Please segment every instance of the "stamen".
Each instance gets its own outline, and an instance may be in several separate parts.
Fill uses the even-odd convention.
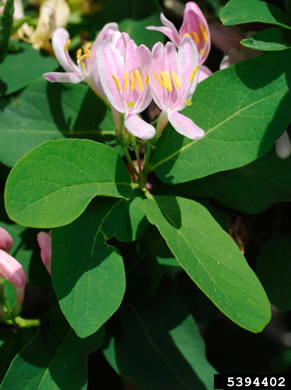
[[[176,71],[172,71],[172,77],[175,84],[178,89],[179,89],[181,88],[181,84],[179,79],[175,72]]]
[[[157,79],[161,86],[161,87],[165,87],[163,80],[155,73],[154,74],[155,78]]]
[[[196,44],[199,44],[200,40],[199,35],[198,36],[197,32],[192,32],[193,37]]]
[[[145,86],[149,85],[148,84],[149,78],[148,73],[145,78]]]
[[[125,92],[127,90],[129,85],[128,73],[129,72],[125,71],[124,78],[124,88]]]
[[[134,72],[131,72],[130,77],[131,81],[130,90],[133,91],[135,87],[135,85]]]
[[[186,36],[190,37],[192,36],[188,33],[186,33],[185,32],[184,37]]]
[[[130,108],[134,107],[135,103],[134,101],[129,101],[127,104],[128,107]]]
[[[200,56],[202,57],[204,54],[205,50],[206,49],[202,48],[200,50]]]
[[[89,55],[86,54],[82,55],[79,59],[79,60],[81,63],[84,68],[85,66],[86,65],[84,61],[88,56]]]
[[[186,99],[185,103],[187,106],[191,106],[192,105],[192,101],[188,99]]]
[[[89,41],[88,44],[87,42],[84,46],[84,51],[89,50],[91,45]]]
[[[84,47],[84,53],[87,54],[87,55],[89,59],[91,58],[90,43],[88,42]]]
[[[167,79],[167,86],[168,92],[172,92],[173,88],[172,89],[172,84],[170,76],[168,71],[167,71],[165,72],[164,72]]]
[[[76,56],[77,59],[79,60],[81,58],[82,54],[82,50],[80,47],[77,51]]]
[[[197,65],[192,72],[190,78],[190,83],[193,81],[197,71],[199,67],[199,65]]]
[[[168,80],[166,75],[165,72],[160,72],[161,76],[162,76],[163,84],[166,89],[168,89]]]
[[[137,87],[140,92],[143,88],[143,85],[141,75],[139,70],[137,68],[135,71],[135,76],[137,84]]]
[[[207,31],[204,25],[200,24],[200,31],[201,31],[204,42],[206,43],[208,39],[208,36]]]
[[[64,51],[67,51],[71,43],[71,41],[69,38],[64,47]]]
[[[116,87],[120,92],[121,88],[119,82],[116,76],[114,75],[112,75],[112,77],[116,85]]]

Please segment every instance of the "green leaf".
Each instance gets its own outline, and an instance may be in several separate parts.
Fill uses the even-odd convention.
[[[286,31],[279,28],[274,27],[254,34],[252,37],[242,40],[241,43],[244,46],[253,49],[263,51],[277,51],[289,49],[291,46],[290,39],[289,41],[287,36]]]
[[[164,132],[152,156],[151,167],[163,181],[171,183],[180,183],[196,179],[217,172],[236,168],[245,165],[263,155],[271,148],[274,142],[283,132],[287,127],[290,121],[290,114],[291,96],[288,85],[288,80],[291,74],[291,69],[289,65],[291,61],[291,49],[279,52],[268,53],[228,68],[213,75],[198,86],[193,98],[193,105],[182,112],[189,117],[208,133],[200,140],[190,140],[180,135],[169,126]]]
[[[17,329],[17,331],[11,327],[10,328],[6,327],[1,327],[0,330],[0,381],[2,384],[2,380],[12,360],[16,354],[30,339],[34,334],[31,328],[25,328]]]
[[[122,199],[114,209],[105,221],[103,226],[103,230],[106,236],[110,237],[115,236],[119,241],[124,242],[129,242],[134,241],[141,237],[145,231],[148,225],[148,221],[146,217],[142,206],[143,202],[142,198],[138,196],[132,199]]]
[[[176,189],[180,195],[195,197],[199,196],[208,197],[212,197],[227,207],[246,213],[260,213],[272,205],[284,201],[291,201],[291,179],[290,175],[291,167],[291,159],[280,159],[273,151],[262,158],[257,160],[250,164],[237,169],[219,173],[208,177],[184,184],[178,185]]]
[[[22,157],[43,142],[52,139],[69,137],[88,138],[94,137],[96,139],[105,141],[104,136],[115,135],[114,126],[111,112],[101,99],[97,98],[95,94],[86,86],[82,84],[74,85],[52,84],[43,80],[29,86],[18,96],[16,100],[6,106],[0,114],[0,142],[2,146],[0,150],[0,161],[11,168]]]
[[[270,306],[263,288],[230,236],[224,232],[204,207],[198,203],[188,199],[163,196],[158,196],[154,201],[149,199],[144,202],[144,208],[149,221],[157,227],[177,260],[189,276],[197,285],[221,311],[233,321],[242,327],[253,332],[260,332],[270,319]]]
[[[65,225],[71,222],[81,214],[93,198],[98,195],[110,196],[119,198],[132,196],[130,177],[125,166],[117,152],[109,146],[88,140],[67,139],[65,140],[48,141],[38,147],[21,159],[12,170],[6,182],[5,195],[6,210],[10,218],[20,224],[32,227],[49,228]]]
[[[231,0],[220,10],[220,19],[224,25],[233,25],[245,23],[255,22],[259,22],[267,24],[277,25],[289,29],[291,29],[290,23],[287,15],[277,7],[267,2],[260,0]]]
[[[52,273],[53,283],[60,306],[64,314],[71,326],[80,337],[87,337],[96,331],[108,320],[121,304],[125,291],[125,272],[122,257],[114,248],[105,244],[102,228],[104,222],[121,200],[101,198],[95,202],[73,223],[65,227],[53,230],[52,235]]]
[[[213,389],[213,375],[215,371],[206,359],[204,343],[197,326],[188,309],[175,290],[171,288],[164,288],[152,300],[140,305],[124,307],[118,314],[118,336],[112,339],[104,352],[107,359],[116,371],[123,377],[136,384],[137,388],[142,390],[163,389],[172,390],[193,389],[197,390],[204,389]]]
[[[5,56],[7,49],[11,31],[12,29],[13,21],[14,5],[14,1],[12,0],[7,0],[4,6],[4,9],[2,14],[0,17],[0,63],[2,62]],[[1,72],[2,74],[2,69],[3,65],[1,67]]]
[[[21,42],[15,42],[20,49],[6,56],[5,61],[1,66],[0,85],[0,95],[8,95],[18,90],[39,79],[42,79],[42,74],[48,72],[55,70],[58,66],[58,64],[55,59],[32,48],[31,45]],[[10,41],[11,44],[14,41]]]
[[[291,309],[291,261],[290,263],[291,255],[291,246],[290,235],[280,233],[276,233],[266,244],[260,253],[257,262],[257,273],[266,291],[271,302],[281,310],[286,311]]]
[[[51,315],[43,322],[39,331],[33,339],[14,359],[2,383],[1,390],[15,389],[36,390],[87,390],[87,355],[91,352],[99,347],[103,339],[103,331],[101,330],[90,337],[83,339],[78,338],[59,315]]]

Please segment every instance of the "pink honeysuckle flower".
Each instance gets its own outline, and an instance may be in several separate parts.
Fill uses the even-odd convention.
[[[50,82],[66,82],[75,84],[84,81],[92,88],[97,95],[104,96],[99,77],[97,73],[97,68],[95,58],[95,52],[97,44],[102,41],[112,38],[113,39],[115,33],[121,34],[118,30],[118,25],[115,23],[108,23],[103,28],[98,35],[90,51],[89,44],[85,45],[83,53],[81,48],[77,52],[77,64],[74,63],[69,55],[68,48],[71,42],[69,38],[69,33],[63,28],[56,29],[52,37],[52,45],[57,59],[66,72],[54,72],[46,73],[42,76]]]
[[[188,2],[185,7],[184,11],[183,22],[179,32],[177,30],[173,23],[166,18],[162,12],[161,15],[161,21],[164,26],[160,27],[150,26],[146,28],[149,30],[154,30],[159,31],[163,33],[174,42],[178,48],[184,36],[190,36],[194,41],[198,49],[200,57],[200,64],[204,63],[209,53],[211,44],[210,35],[208,24],[206,19],[201,10],[197,4],[193,2]]]
[[[24,293],[26,281],[26,275],[24,270],[22,266],[15,258],[8,254],[13,245],[13,240],[9,233],[4,229],[0,227],[0,276],[12,283],[14,285],[16,292],[16,299],[18,307],[20,308],[23,302],[24,298]]]
[[[162,111],[161,116],[163,123],[166,116],[175,129],[181,134],[191,139],[199,139],[205,135],[204,131],[200,128],[189,118],[179,113],[185,107],[192,104],[191,99],[197,84],[199,73],[199,56],[196,46],[191,38],[187,36],[181,41],[178,52],[172,42],[168,42],[165,46],[160,42],[155,44],[152,51],[152,57],[149,76],[150,85],[154,101],[159,106]]]
[[[37,234],[37,239],[39,246],[41,250],[40,254],[42,261],[48,272],[51,276],[51,252],[52,254],[51,247],[51,233],[50,233],[42,231]]]
[[[213,72],[207,67],[203,65],[201,65],[200,68],[200,70],[198,78],[198,83],[202,82],[204,80],[213,74]]]
[[[105,95],[115,110],[125,114],[124,124],[129,133],[139,138],[144,140],[152,138],[155,134],[155,128],[151,125],[140,118],[137,114],[145,110],[149,105],[152,99],[150,89],[148,83],[148,73],[150,65],[151,53],[149,49],[143,45],[137,46],[133,40],[122,37],[118,40],[118,44],[113,44],[107,40],[99,43],[96,47],[96,59],[98,72]]]

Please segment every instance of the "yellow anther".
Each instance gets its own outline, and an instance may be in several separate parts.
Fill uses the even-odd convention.
[[[170,76],[168,71],[167,71],[165,72],[164,72],[167,79],[167,88],[169,92],[172,92],[173,88],[172,89],[172,84]]]
[[[85,44],[84,47],[84,51],[86,51],[90,49],[91,45],[89,42]]]
[[[141,75],[139,70],[137,68],[135,71],[135,76],[137,84],[137,87],[140,92],[143,88],[143,85]]]
[[[200,24],[200,31],[201,31],[204,42],[206,43],[208,39],[208,36],[207,31],[204,25]]]
[[[129,101],[127,104],[128,107],[130,108],[134,107],[135,103],[134,101]]]
[[[193,38],[196,44],[199,44],[200,40],[199,35],[198,36],[197,32],[192,32]]]
[[[185,32],[184,37],[186,36],[190,37],[192,36],[188,33],[186,33]]]
[[[190,82],[192,82],[193,81],[197,71],[199,67],[199,65],[197,65],[192,72],[190,78]]]
[[[85,60],[88,56],[89,55],[85,54],[83,55],[79,58],[79,60],[80,62],[83,67],[85,67],[85,65],[86,65],[84,61],[85,61]]]
[[[181,87],[181,84],[179,79],[174,70],[172,72],[172,77],[175,84],[178,89],[182,88]]]
[[[130,83],[131,81],[130,86],[130,90],[133,91],[135,87],[135,85],[134,72],[131,72],[130,77]]]
[[[76,56],[77,59],[80,59],[82,55],[82,50],[80,47],[77,51]]]
[[[84,45],[84,53],[87,54],[87,55],[90,60],[91,57],[90,44],[88,41],[88,43]]]
[[[168,80],[166,75],[165,72],[161,72],[160,74],[161,74],[163,82],[163,86],[167,89],[168,89]]]
[[[148,84],[149,78],[148,73],[145,78],[145,82],[144,80],[145,84],[146,87]]]
[[[114,75],[112,75],[112,77],[116,85],[116,87],[120,92],[121,88],[119,82],[116,76]]]
[[[124,78],[124,90],[127,90],[129,85],[128,73],[129,72],[125,71]]]
[[[191,106],[192,105],[192,101],[188,99],[186,99],[185,103],[187,106]]]
[[[154,74],[155,78],[157,79],[161,86],[161,87],[165,87],[163,80],[155,73]]]
[[[204,47],[203,49],[202,47],[200,50],[200,56],[202,57],[204,55],[205,51]]]
[[[71,43],[71,42],[70,38],[66,43],[64,47],[64,51],[67,51]]]

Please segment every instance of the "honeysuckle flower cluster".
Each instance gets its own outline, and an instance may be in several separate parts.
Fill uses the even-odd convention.
[[[158,135],[168,120],[177,132],[191,139],[200,139],[205,133],[192,120],[179,113],[183,108],[192,104],[191,100],[199,78],[201,66],[206,59],[210,49],[210,35],[207,22],[199,7],[193,2],[186,3],[182,27],[178,32],[172,23],[161,13],[161,20],[165,27],[156,27],[150,26],[149,29],[161,31],[173,41],[164,45],[159,41],[151,51],[144,45],[137,46],[127,33],[120,32],[116,23],[109,23],[101,30],[91,48],[88,44],[77,51],[77,65],[73,62],[69,55],[68,50],[70,43],[68,32],[64,29],[58,29],[53,33],[52,44],[56,57],[66,73],[54,72],[43,76],[50,82],[64,82],[77,83],[84,81],[94,90],[96,94],[106,99],[112,108],[116,126],[119,131],[125,130],[134,136],[142,140],[147,140],[156,136],[156,129],[139,116],[149,105],[153,99],[161,110],[161,116],[157,127]],[[202,79],[210,75],[210,71],[205,67]],[[124,116],[123,125],[120,114]]]
[[[16,293],[17,309],[20,310],[22,304],[24,299],[24,293],[26,281],[26,275],[24,270],[21,264],[13,257],[9,253],[13,245],[13,240],[11,236],[4,228],[0,227],[0,277],[4,278],[13,284],[15,288]],[[1,307],[2,316],[4,312]]]

